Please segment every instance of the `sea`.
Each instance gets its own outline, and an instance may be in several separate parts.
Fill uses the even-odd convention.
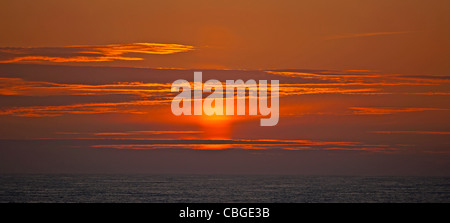
[[[125,175],[108,175],[102,174],[96,175],[72,174],[68,175],[56,174],[36,174],[28,175],[16,174],[6,175],[2,174],[0,178],[0,203],[7,203],[446,203],[450,202],[450,177],[372,177],[350,176],[309,176],[287,175]]]

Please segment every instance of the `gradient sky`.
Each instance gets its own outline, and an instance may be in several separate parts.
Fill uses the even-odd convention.
[[[0,2],[0,123],[0,173],[192,173],[363,175],[450,175],[450,74],[450,30],[449,1],[359,1],[182,1],[29,1],[16,0]],[[174,116],[169,107],[174,94],[170,92],[171,83],[179,78],[193,81],[193,71],[203,71],[203,80],[280,80],[280,122],[274,127],[259,127],[259,116]]]

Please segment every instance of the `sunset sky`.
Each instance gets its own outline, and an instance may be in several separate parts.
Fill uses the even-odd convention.
[[[0,128],[0,173],[132,173],[273,174],[366,175],[450,175],[450,20],[448,0],[402,0],[228,1],[137,1],[90,0],[52,1],[1,0],[0,5]],[[280,118],[277,126],[261,127],[259,123],[261,116],[174,116],[171,111],[171,101],[177,94],[170,91],[171,83],[180,78],[193,82],[194,71],[203,71],[203,80],[280,80]]]

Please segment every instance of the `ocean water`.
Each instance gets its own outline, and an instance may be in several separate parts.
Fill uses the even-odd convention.
[[[408,203],[427,202],[450,202],[450,177],[348,177],[326,176],[278,176],[256,175],[99,175],[0,175],[0,202],[74,202],[78,203],[107,202],[121,203],[130,202],[187,202],[191,203],[202,202],[211,202],[226,203],[230,202],[275,203],[305,202],[322,203],[336,202],[343,203],[375,202],[379,203],[394,202]]]

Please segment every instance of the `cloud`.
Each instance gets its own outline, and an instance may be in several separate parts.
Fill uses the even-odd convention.
[[[151,97],[168,98],[172,96],[170,89],[171,83],[154,83],[132,82],[122,82],[111,84],[101,84],[97,85],[83,84],[64,84],[40,81],[27,81],[20,78],[0,78],[0,95],[12,95],[35,96],[64,95],[99,95],[122,94],[131,94],[141,96],[146,98]],[[308,84],[280,84],[280,96],[314,94],[385,94],[376,88],[349,88],[342,85],[331,88],[327,85],[321,86],[316,85],[308,86]],[[226,83],[222,82],[225,87]]]
[[[450,77],[439,75],[418,75],[390,74],[378,73],[374,71],[364,70],[308,70],[308,72],[305,70],[268,70],[264,72],[280,76],[301,79],[304,85],[357,85],[391,86],[402,85],[436,85],[449,82]]]
[[[308,87],[296,86],[295,84],[291,84],[285,85],[282,84],[280,87],[280,96],[296,95],[317,94],[359,94],[363,95],[378,94],[386,94],[388,93],[378,92],[382,89],[370,88],[356,88],[356,89],[341,87],[332,88],[324,87]]]
[[[114,113],[143,114],[147,113],[142,108],[142,106],[148,106],[155,105],[165,102],[162,100],[143,100],[141,101],[120,102],[114,103],[95,103],[75,104],[69,105],[47,106],[37,106],[17,107],[13,107],[0,109],[0,115],[7,115],[27,117],[45,117],[60,116],[66,114],[95,114]]]
[[[344,39],[353,38],[368,37],[379,36],[394,35],[410,33],[411,32],[371,32],[367,33],[359,33],[347,34],[335,35],[324,38],[330,40],[335,39]]]
[[[345,142],[298,140],[268,139],[258,139],[254,140],[242,139],[216,140],[188,139],[167,139],[137,140],[135,139],[131,140],[119,139],[127,143],[115,144],[113,140],[106,144],[99,144],[93,145],[90,147],[99,148],[124,149],[169,149],[178,148],[183,149],[206,150],[240,149],[251,150],[265,150],[269,149],[294,150],[309,150],[313,151],[324,150],[362,151],[371,152],[377,152],[390,153],[398,150],[387,145],[374,145],[357,142]]]
[[[60,95],[85,95],[118,94],[133,94],[149,96],[164,93],[170,93],[170,83],[154,83],[132,82],[121,82],[110,84],[91,85],[89,84],[63,84],[51,82],[39,81],[28,81],[21,78],[0,78],[0,95],[14,95],[37,96]]]
[[[407,112],[411,112],[430,111],[446,111],[450,109],[436,108],[418,108],[408,107],[404,108],[392,107],[350,107],[350,109],[354,110],[353,113],[359,115],[382,115],[398,113]]]
[[[450,92],[420,92],[416,93],[408,93],[408,94],[423,95],[450,95]]]
[[[175,44],[149,43],[132,43],[130,44],[91,45],[82,45],[58,47],[0,47],[0,63],[6,63],[29,62],[33,63],[48,62],[56,63],[73,62],[100,62],[120,60],[131,61],[144,59],[142,57],[130,56],[126,56],[126,54],[155,54],[164,55],[190,51],[194,49],[194,47],[189,45]]]
[[[446,131],[371,131],[371,133],[388,134],[415,134],[432,135],[450,135],[450,132]]]
[[[172,134],[199,134],[204,132],[202,131],[174,131],[176,130],[166,131],[159,130],[157,131],[135,131],[115,132],[106,132],[88,133],[97,136],[111,136],[138,135],[153,135]]]
[[[414,94],[437,95],[448,95],[445,91],[448,80],[447,76],[429,75],[420,75],[390,74],[380,73],[376,71],[364,70],[297,70],[267,70],[264,72],[283,78],[287,78],[286,82],[280,82],[280,95],[299,94],[321,94],[325,93],[342,94],[378,95],[387,94]],[[429,91],[437,92],[431,94]]]

